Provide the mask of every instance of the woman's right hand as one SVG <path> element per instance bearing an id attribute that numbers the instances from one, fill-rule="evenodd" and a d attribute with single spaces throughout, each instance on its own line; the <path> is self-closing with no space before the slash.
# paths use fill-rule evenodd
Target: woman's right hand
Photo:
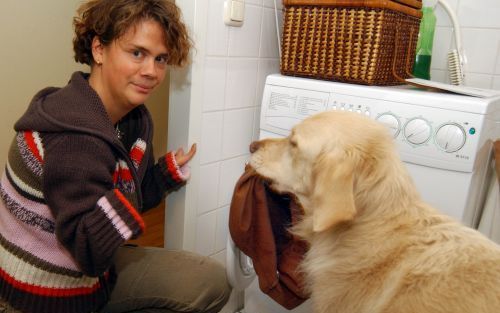
<path id="1" fill-rule="evenodd" d="M 191 146 L 190 150 L 186 154 L 183 149 L 184 148 L 180 148 L 174 153 L 175 159 L 175 160 L 178 166 L 181 167 L 187 164 L 194 156 L 196 152 L 196 143 Z"/>

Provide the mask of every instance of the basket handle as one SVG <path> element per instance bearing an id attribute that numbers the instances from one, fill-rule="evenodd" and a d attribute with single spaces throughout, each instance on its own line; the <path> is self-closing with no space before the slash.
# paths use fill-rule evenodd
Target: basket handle
<path id="1" fill-rule="evenodd" d="M 396 31 L 394 45 L 394 56 L 392 62 L 392 73 L 399 81 L 407 83 L 406 82 L 405 78 L 400 77 L 396 71 L 396 68 L 397 54 L 399 50 L 399 38 L 400 36 L 399 27 L 396 27 Z M 408 53 L 406 57 L 405 71 L 408 76 L 412 78 L 415 77 L 410 73 L 408 72 L 408 68 L 410 63 L 409 56 L 412 54 Z M 410 37 L 408 51 L 411 49 L 411 44 L 413 41 L 413 28 L 410 32 Z"/>
<path id="2" fill-rule="evenodd" d="M 427 89 L 435 91 L 440 91 L 440 89 L 428 86 L 425 86 L 411 82 L 407 81 L 404 78 L 400 77 L 396 71 L 396 66 L 397 54 L 399 50 L 399 27 L 397 27 L 396 30 L 395 42 L 394 46 L 395 50 L 394 56 L 392 62 L 392 73 L 396 79 L 403 83 L 421 88 Z M 410 62 L 410 54 L 409 52 L 406 56 L 405 72 L 410 78 L 414 78 L 414 75 L 408 71 L 409 66 Z M 409 46 L 408 51 L 409 51 L 411 47 L 411 43 L 413 42 L 413 35 L 414 31 L 412 28 L 410 31 L 410 35 Z"/>

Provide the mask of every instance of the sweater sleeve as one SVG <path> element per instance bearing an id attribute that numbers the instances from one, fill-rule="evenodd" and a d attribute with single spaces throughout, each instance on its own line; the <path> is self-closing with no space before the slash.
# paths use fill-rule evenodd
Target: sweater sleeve
<path id="1" fill-rule="evenodd" d="M 187 166 L 183 167 L 179 167 L 175 159 L 174 152 L 170 152 L 159 158 L 158 162 L 154 165 L 154 159 L 151 153 L 151 157 L 149 160 L 148 168 L 142 184 L 143 204 L 144 210 L 147 210 L 156 206 L 157 206 L 167 193 L 178 189 L 183 186 L 190 176 L 189 168 Z"/>
<path id="2" fill-rule="evenodd" d="M 56 234 L 59 240 L 72 255 L 86 275 L 93 276 L 98 276 L 108 269 L 112 262 L 113 255 L 119 246 L 129 239 L 137 237 L 144 230 L 144 224 L 137 210 L 113 184 L 113 174 L 116 164 L 115 158 L 109 146 L 98 139 L 90 136 L 80 135 L 71 135 L 46 146 L 44 164 L 43 189 L 46 201 L 54 215 L 56 222 Z"/>

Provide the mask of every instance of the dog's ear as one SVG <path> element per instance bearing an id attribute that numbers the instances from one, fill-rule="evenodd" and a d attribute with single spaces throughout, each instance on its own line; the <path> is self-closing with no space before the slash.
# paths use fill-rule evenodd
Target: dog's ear
<path id="1" fill-rule="evenodd" d="M 313 232 L 320 232 L 328 229 L 342 222 L 352 220 L 356 212 L 354 200 L 353 184 L 354 168 L 354 160 L 349 157 L 340 157 L 333 154 L 323 154 L 317 161 L 313 170 L 313 185 L 312 200 Z"/>

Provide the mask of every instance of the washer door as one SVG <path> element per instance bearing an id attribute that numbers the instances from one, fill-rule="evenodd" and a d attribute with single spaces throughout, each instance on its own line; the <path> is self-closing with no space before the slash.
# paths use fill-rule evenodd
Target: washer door
<path id="1" fill-rule="evenodd" d="M 255 278 L 256 274 L 253 267 L 252 260 L 238 249 L 230 236 L 228 236 L 226 254 L 226 271 L 229 282 L 234 289 L 240 291 L 246 289 Z"/>

